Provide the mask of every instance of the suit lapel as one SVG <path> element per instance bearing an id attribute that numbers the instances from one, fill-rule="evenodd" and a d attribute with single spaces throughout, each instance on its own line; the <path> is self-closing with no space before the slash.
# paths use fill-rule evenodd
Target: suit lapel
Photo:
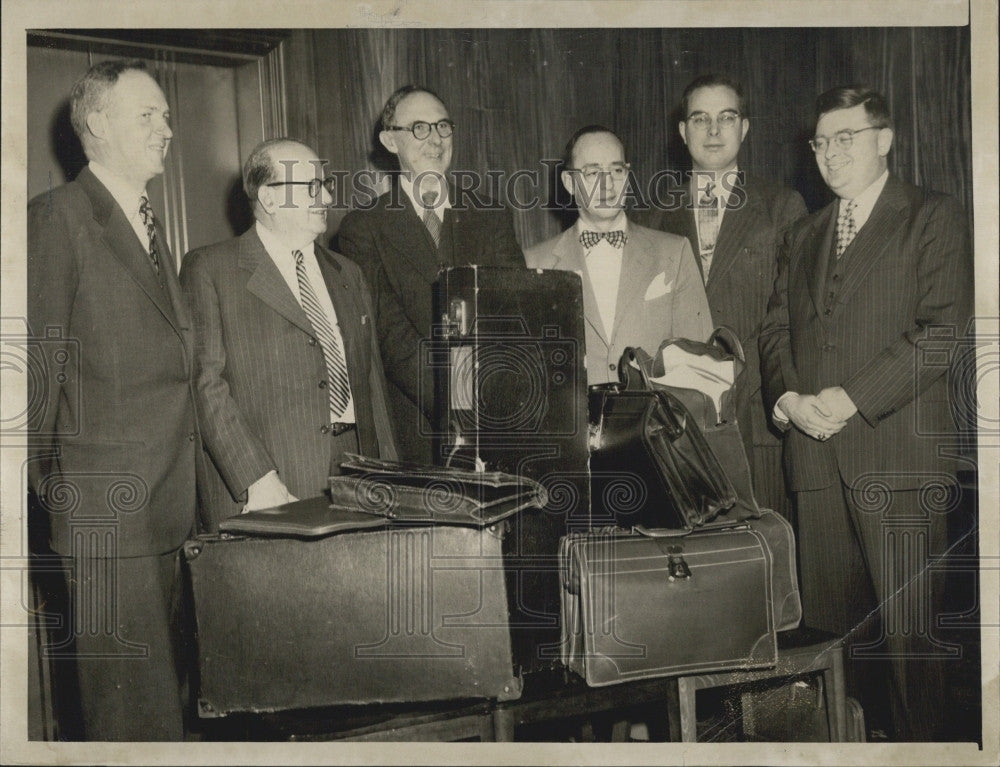
<path id="1" fill-rule="evenodd" d="M 652 280 L 658 265 L 654 257 L 652 245 L 641 231 L 634 225 L 629 227 L 629 238 L 623 249 L 621 275 L 616 303 L 614 326 L 611 333 L 611 339 L 614 339 L 621 323 L 621 319 L 632 311 L 631 305 L 645 300 L 645 290 Z"/>
<path id="2" fill-rule="evenodd" d="M 238 243 L 238 262 L 240 267 L 250 273 L 247 282 L 247 290 L 256 296 L 270 308 L 311 336 L 314 332 L 308 318 L 257 235 L 254 226 L 249 231 L 240 237 Z"/>
<path id="3" fill-rule="evenodd" d="M 139 240 L 120 207 L 110 193 L 86 166 L 78 175 L 77 180 L 90 198 L 96 222 L 102 227 L 103 241 L 113 255 L 121 264 L 124 270 L 153 303 L 175 330 L 179 331 L 179 323 L 169 296 L 158 283 L 147 252 Z M 174 269 L 172 258 L 167 263 L 161 264 L 161 269 Z M 169 253 L 164 236 L 164 249 Z M 169 275 L 164 275 L 164 279 L 169 279 Z"/>
<path id="4" fill-rule="evenodd" d="M 746 193 L 746 205 L 727 207 L 723 217 L 711 262 L 708 284 L 720 281 L 739 259 L 748 232 L 754 225 L 761 213 L 759 209 L 760 204 L 749 185 L 744 185 L 741 190 Z M 696 257 L 700 269 L 702 268 L 701 259 Z M 734 188 L 733 194 L 739 194 Z"/>
<path id="5" fill-rule="evenodd" d="M 902 193 L 902 186 L 890 176 L 869 217 L 842 258 L 847 258 L 844 271 L 844 281 L 840 290 L 841 299 L 846 299 L 862 284 L 870 271 L 885 252 L 894 233 L 906 223 L 905 217 L 898 215 L 899 210 L 905 207 L 906 201 Z"/>
<path id="6" fill-rule="evenodd" d="M 596 294 L 586 266 L 584 251 L 577 234 L 577 229 L 575 225 L 561 235 L 552 253 L 552 261 L 551 268 L 576 271 L 581 274 L 583 284 L 584 316 L 586 323 L 591 326 L 605 344 L 609 344 L 608 335 L 604 329 L 597 303 Z"/>
<path id="7" fill-rule="evenodd" d="M 832 244 L 838 203 L 834 201 L 823 211 L 815 222 L 802 246 L 802 252 L 806 254 L 805 271 L 810 294 L 818 317 L 823 318 L 823 294 Z"/>
<path id="8" fill-rule="evenodd" d="M 432 285 L 436 279 L 439 267 L 439 253 L 434 247 L 429 232 L 417 214 L 408 197 L 397 187 L 399 204 L 404 208 L 400 210 L 383 209 L 384 222 L 380 229 L 385 235 L 387 243 L 406 265 L 428 285 Z M 442 228 L 442 246 L 445 242 L 448 220 L 446 215 L 445 224 Z M 382 258 L 384 265 L 397 260 Z M 401 280 L 401 284 L 406 284 L 407 280 Z M 394 192 L 389 192 L 390 200 Z"/>

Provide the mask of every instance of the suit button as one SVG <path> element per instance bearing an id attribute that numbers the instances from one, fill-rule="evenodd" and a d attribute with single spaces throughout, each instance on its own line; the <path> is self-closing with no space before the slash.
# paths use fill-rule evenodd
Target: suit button
<path id="1" fill-rule="evenodd" d="M 315 346 L 317 343 L 317 339 L 314 337 L 310 337 L 308 343 L 311 345 Z"/>
<path id="2" fill-rule="evenodd" d="M 616 364 L 614 363 L 610 363 L 609 366 L 609 370 L 614 371 L 616 370 Z"/>
<path id="3" fill-rule="evenodd" d="M 828 316 L 831 315 L 832 311 L 830 308 L 828 308 L 824 311 L 824 315 Z"/>
<path id="4" fill-rule="evenodd" d="M 826 344 L 823 346 L 823 350 L 828 352 L 833 350 L 836 346 L 833 344 Z"/>
<path id="5" fill-rule="evenodd" d="M 840 275 L 838 274 L 834 274 L 832 278 L 832 279 L 834 282 L 839 281 L 840 277 Z"/>
<path id="6" fill-rule="evenodd" d="M 194 442 L 196 438 L 196 434 L 194 432 L 190 432 L 188 436 L 189 441 Z"/>
<path id="7" fill-rule="evenodd" d="M 320 432 L 324 435 L 328 433 L 330 429 L 329 425 L 324 424 L 324 425 L 320 427 Z"/>
<path id="8" fill-rule="evenodd" d="M 327 384 L 328 383 L 324 380 L 320 380 L 318 385 L 320 389 L 322 389 L 326 388 Z"/>

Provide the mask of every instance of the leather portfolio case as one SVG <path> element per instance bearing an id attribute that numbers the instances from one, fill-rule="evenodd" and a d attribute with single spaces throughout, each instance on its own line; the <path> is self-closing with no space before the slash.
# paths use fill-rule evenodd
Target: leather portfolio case
<path id="1" fill-rule="evenodd" d="M 777 653 L 769 551 L 760 534 L 744 526 L 725 530 L 703 530 L 681 536 L 653 537 L 612 529 L 567 535 L 560 543 L 562 589 L 562 662 L 592 686 L 602 686 L 643 678 L 774 666 Z"/>
<path id="2" fill-rule="evenodd" d="M 425 701 L 470 698 L 506 700 L 520 697 L 521 679 L 514 673 L 502 547 L 507 520 L 493 525 L 396 525 L 371 514 L 351 512 L 364 525 L 375 523 L 377 528 L 346 530 L 346 512 L 332 513 L 327 498 L 318 498 L 284 506 L 285 516 L 321 524 L 341 524 L 341 532 L 323 537 L 294 537 L 223 535 L 207 536 L 189 541 L 183 548 L 193 593 L 199 658 L 199 716 L 217 717 L 239 712 L 263 712 L 336 705 Z"/>

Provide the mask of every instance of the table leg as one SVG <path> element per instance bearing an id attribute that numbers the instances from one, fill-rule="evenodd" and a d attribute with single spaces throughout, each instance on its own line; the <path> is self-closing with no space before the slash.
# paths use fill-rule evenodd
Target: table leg
<path id="1" fill-rule="evenodd" d="M 513 713 L 509 710 L 502 708 L 495 708 L 492 716 L 493 734 L 495 742 L 513 742 L 515 729 Z"/>

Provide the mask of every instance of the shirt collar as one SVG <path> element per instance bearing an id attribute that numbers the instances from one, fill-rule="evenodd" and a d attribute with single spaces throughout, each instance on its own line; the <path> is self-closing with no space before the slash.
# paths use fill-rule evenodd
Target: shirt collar
<path id="1" fill-rule="evenodd" d="M 418 200 L 415 196 L 413 188 L 413 181 L 409 178 L 409 174 L 405 171 L 400 173 L 399 178 L 399 182 L 401 187 L 413 206 L 419 217 L 422 216 L 426 208 L 422 200 Z M 451 204 L 448 192 L 448 185 L 442 177 L 440 184 L 439 196 L 435 203 L 434 208 L 438 215 L 443 217 L 443 211 L 451 208 Z"/>
<path id="2" fill-rule="evenodd" d="M 887 182 L 889 174 L 887 169 L 879 178 L 852 200 L 855 204 L 853 215 L 856 229 L 860 229 L 870 216 L 873 209 Z M 841 199 L 838 211 L 843 209 L 848 200 Z"/>
<path id="3" fill-rule="evenodd" d="M 136 188 L 126 180 L 105 166 L 92 159 L 89 163 L 89 168 L 94 175 L 107 189 L 129 220 L 138 215 L 141 196 L 146 195 L 145 188 Z"/>
<path id="4" fill-rule="evenodd" d="M 292 260 L 292 252 L 299 249 L 305 255 L 316 253 L 314 240 L 304 244 L 292 245 L 285 242 L 258 220 L 255 224 L 255 230 L 269 256 L 276 262 Z"/>
<path id="5" fill-rule="evenodd" d="M 621 230 L 628 234 L 628 219 L 623 209 L 615 221 L 615 225 L 607 229 L 607 231 Z M 597 230 L 587 225 L 582 218 L 577 218 L 576 227 L 576 233 L 578 237 L 585 231 L 604 231 L 602 230 Z"/>

